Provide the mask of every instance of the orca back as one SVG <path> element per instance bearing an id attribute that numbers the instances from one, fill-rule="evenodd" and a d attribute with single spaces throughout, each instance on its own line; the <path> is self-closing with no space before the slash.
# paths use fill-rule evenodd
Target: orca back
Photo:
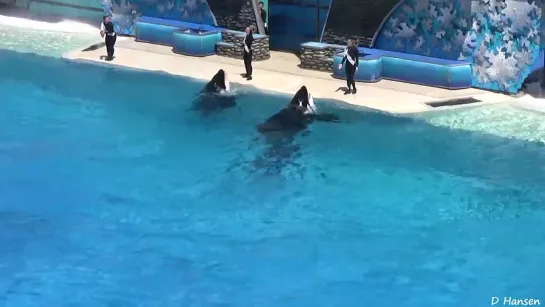
<path id="1" fill-rule="evenodd" d="M 201 92 L 196 98 L 193 103 L 193 109 L 202 111 L 207 112 L 212 112 L 234 107 L 236 106 L 236 101 L 235 96 L 229 95 L 222 95 L 218 93 L 212 92 Z"/>
<path id="2" fill-rule="evenodd" d="M 307 120 L 299 111 L 288 108 L 285 108 L 280 111 L 272 116 L 263 123 L 262 123 L 257 126 L 257 130 L 262 133 L 272 132 L 279 131 L 285 131 L 296 132 L 307 128 Z"/>

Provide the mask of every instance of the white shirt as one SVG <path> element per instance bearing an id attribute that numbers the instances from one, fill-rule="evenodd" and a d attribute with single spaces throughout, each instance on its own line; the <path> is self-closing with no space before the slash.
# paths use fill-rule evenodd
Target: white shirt
<path id="1" fill-rule="evenodd" d="M 101 23 L 100 30 L 100 31 L 106 35 L 113 36 L 117 35 L 114 33 L 116 32 L 109 34 L 111 33 L 106 33 L 106 31 L 104 23 L 105 22 Z"/>
<path id="2" fill-rule="evenodd" d="M 244 39 L 243 42 L 245 51 L 248 53 L 250 52 L 250 50 L 246 43 L 246 39 L 248 35 L 249 34 L 246 34 Z"/>

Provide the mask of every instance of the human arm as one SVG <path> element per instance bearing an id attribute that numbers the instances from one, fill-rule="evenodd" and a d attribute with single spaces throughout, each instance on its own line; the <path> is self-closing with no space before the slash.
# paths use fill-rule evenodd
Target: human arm
<path id="1" fill-rule="evenodd" d="M 105 33 L 105 28 L 104 23 L 101 23 L 100 29 L 100 33 L 101 37 L 104 37 Z"/>
<path id="2" fill-rule="evenodd" d="M 346 51 L 345 53 L 340 64 L 338 65 L 338 69 L 341 69 L 344 64 L 346 60 Z"/>
<path id="3" fill-rule="evenodd" d="M 355 64 L 356 70 L 358 70 L 359 64 L 359 49 L 357 47 L 353 47 L 355 48 Z"/>

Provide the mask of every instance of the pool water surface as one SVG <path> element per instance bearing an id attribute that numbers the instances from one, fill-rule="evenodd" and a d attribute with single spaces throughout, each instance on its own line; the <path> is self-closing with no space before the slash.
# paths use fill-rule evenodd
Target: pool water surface
<path id="1" fill-rule="evenodd" d="M 338 114 L 344 122 L 337 124 L 314 123 L 306 132 L 284 142 L 259 137 L 254 128 L 289 102 L 290 97 L 237 87 L 237 107 L 206 117 L 190 110 L 192 100 L 205 82 L 154 73 L 110 68 L 0 50 L 0 73 L 0 305 L 7 306 L 384 306 L 487 306 L 493 295 L 543 299 L 545 245 L 544 213 L 545 151 L 544 143 L 434 125 L 422 119 L 402 118 L 317 99 L 318 109 Z"/>
<path id="2" fill-rule="evenodd" d="M 79 48 L 83 49 L 101 41 L 98 30 L 88 25 L 74 22 L 66 21 L 58 23 L 50 23 L 30 20 L 5 16 L 0 16 L 0 49 L 12 50 L 20 52 L 31 53 L 56 57 L 60 57 L 63 53 L 71 51 Z"/>

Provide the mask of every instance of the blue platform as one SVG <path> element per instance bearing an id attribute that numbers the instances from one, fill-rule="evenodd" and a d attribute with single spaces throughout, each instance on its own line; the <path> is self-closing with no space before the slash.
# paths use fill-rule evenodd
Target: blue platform
<path id="1" fill-rule="evenodd" d="M 221 33 L 217 30 L 206 31 L 202 30 L 197 30 L 189 28 L 183 28 L 178 30 L 174 30 L 172 33 L 173 37 L 172 40 L 173 52 L 185 55 L 196 56 L 206 56 L 215 54 L 216 43 L 221 42 L 222 38 Z"/>
<path id="2" fill-rule="evenodd" d="M 194 31 L 207 32 L 211 32 L 215 31 L 219 33 L 224 29 L 208 25 L 207 25 L 184 22 L 180 21 L 157 18 L 143 16 L 143 17 L 138 18 L 135 24 L 135 31 L 136 41 L 170 46 L 174 46 L 174 37 L 173 32 L 177 30 L 189 29 Z M 178 40 L 178 48 L 180 42 Z"/>
<path id="3" fill-rule="evenodd" d="M 360 52 L 358 70 L 355 75 L 355 81 L 366 82 L 377 82 L 383 79 L 387 79 L 404 82 L 450 89 L 459 89 L 472 87 L 472 77 L 471 64 L 466 61 L 456 61 L 402 53 L 368 48 L 359 48 Z M 338 69 L 338 66 L 341 62 L 344 55 L 343 52 L 333 55 L 333 75 L 335 78 L 346 79 L 345 68 Z M 342 46 L 334 46 L 326 44 L 313 42 L 301 44 L 302 47 L 314 49 L 322 49 Z"/>

